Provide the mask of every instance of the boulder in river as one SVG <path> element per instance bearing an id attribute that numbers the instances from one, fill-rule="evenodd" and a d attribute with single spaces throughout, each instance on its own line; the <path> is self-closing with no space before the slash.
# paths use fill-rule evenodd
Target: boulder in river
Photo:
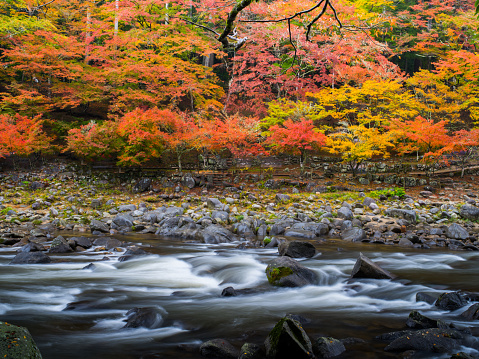
<path id="1" fill-rule="evenodd" d="M 276 286 L 289 287 L 300 287 L 302 286 L 316 284 L 318 280 L 316 273 L 309 269 L 301 265 L 296 261 L 289 257 L 284 256 L 275 259 L 267 266 L 266 273 L 269 283 Z"/>
<path id="2" fill-rule="evenodd" d="M 358 242 L 363 240 L 367 238 L 365 231 L 361 228 L 355 227 L 353 227 L 342 231 L 341 235 L 341 239 L 345 241 L 354 242 Z"/>
<path id="3" fill-rule="evenodd" d="M 385 349 L 385 351 L 396 352 L 402 352 L 412 350 L 435 352 L 439 352 L 444 353 L 449 352 L 453 349 L 460 346 L 461 342 L 460 341 L 463 337 L 461 333 L 455 330 L 449 329 L 442 329 L 435 328 L 431 329 L 424 329 L 408 333 L 392 341 Z"/>
<path id="4" fill-rule="evenodd" d="M 239 352 L 232 344 L 227 341 L 223 339 L 214 339 L 203 343 L 200 347 L 200 354 L 208 358 L 231 359 L 238 359 Z"/>
<path id="5" fill-rule="evenodd" d="M 479 303 L 476 303 L 471 306 L 464 312 L 460 315 L 466 319 L 471 320 L 475 320 L 479 319 Z"/>
<path id="6" fill-rule="evenodd" d="M 127 251 L 120 257 L 119 257 L 118 261 L 121 262 L 127 261 L 137 257 L 149 255 L 149 253 L 142 249 L 135 246 L 131 246 L 133 247 L 129 247 Z"/>
<path id="7" fill-rule="evenodd" d="M 157 307 L 144 307 L 140 308 L 136 307 L 129 310 L 126 315 L 127 315 L 126 323 L 124 328 L 135 328 L 142 327 L 146 328 L 151 329 L 159 328 L 163 323 L 163 319 L 164 311 Z"/>
<path id="8" fill-rule="evenodd" d="M 93 243 L 93 245 L 97 246 L 101 246 L 106 248 L 108 250 L 118 247 L 122 247 L 123 243 L 117 239 L 109 237 L 101 237 L 96 239 Z"/>
<path id="9" fill-rule="evenodd" d="M 460 292 L 446 292 L 441 294 L 435 303 L 435 307 L 436 306 L 442 309 L 453 311 L 465 306 L 467 304 L 467 300 L 462 296 Z"/>
<path id="10" fill-rule="evenodd" d="M 367 257 L 360 253 L 359 257 L 356 262 L 354 266 L 351 274 L 351 278 L 360 278 L 383 279 L 393 279 L 397 277 L 381 267 L 372 261 Z"/>
<path id="11" fill-rule="evenodd" d="M 318 358 L 332 358 L 338 356 L 347 350 L 344 345 L 341 341 L 334 338 L 328 337 L 321 337 L 316 339 L 313 345 L 314 352 Z"/>
<path id="12" fill-rule="evenodd" d="M 68 243 L 62 236 L 58 236 L 52 241 L 51 246 L 48 252 L 51 253 L 65 253 L 72 252 L 73 250 Z"/>
<path id="13" fill-rule="evenodd" d="M 51 263 L 51 258 L 44 253 L 39 251 L 35 251 L 37 252 L 23 252 L 19 253 L 14 257 L 10 263 L 11 264 L 40 264 Z"/>
<path id="14" fill-rule="evenodd" d="M 287 316 L 280 320 L 269 334 L 265 341 L 266 357 L 269 359 L 287 359 L 291 358 L 300 359 L 305 359 L 314 358 L 312 344 L 309 338 L 299 322 Z"/>
<path id="15" fill-rule="evenodd" d="M 29 332 L 27 328 L 14 325 L 4 322 L 0 322 L 0 349 L 1 357 L 16 359 L 42 359 L 41 353 Z"/>
<path id="16" fill-rule="evenodd" d="M 240 350 L 240 355 L 238 359 L 263 359 L 264 357 L 263 353 L 262 352 L 261 347 L 255 344 L 249 343 L 244 343 Z"/>
<path id="17" fill-rule="evenodd" d="M 437 320 L 429 318 L 421 314 L 417 311 L 412 311 L 409 315 L 406 325 L 411 328 L 415 329 L 419 329 L 438 328 L 445 329 L 450 328 L 448 324 L 441 320 Z"/>
<path id="18" fill-rule="evenodd" d="M 279 255 L 283 256 L 287 256 L 293 258 L 309 258 L 313 257 L 316 253 L 316 249 L 311 243 L 302 241 L 285 241 L 280 244 L 278 248 Z"/>

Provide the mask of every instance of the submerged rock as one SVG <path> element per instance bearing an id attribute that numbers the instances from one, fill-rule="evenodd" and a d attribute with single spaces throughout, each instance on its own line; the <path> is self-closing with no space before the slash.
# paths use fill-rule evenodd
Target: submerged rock
<path id="1" fill-rule="evenodd" d="M 204 356 L 210 358 L 233 359 L 238 358 L 239 351 L 231 344 L 227 341 L 223 339 L 214 339 L 203 343 L 200 347 L 200 353 Z"/>
<path id="2" fill-rule="evenodd" d="M 288 359 L 292 358 L 297 359 L 305 359 L 314 358 L 312 344 L 309 338 L 303 329 L 300 323 L 289 317 L 284 317 L 278 322 L 270 333 L 265 341 L 266 357 L 269 359 Z"/>
<path id="3" fill-rule="evenodd" d="M 351 278 L 361 278 L 382 279 L 393 279 L 397 277 L 373 262 L 367 257 L 360 253 L 360 255 L 356 262 L 354 266 L 351 274 Z"/>
<path id="4" fill-rule="evenodd" d="M 448 324 L 441 320 L 435 320 L 427 317 L 421 314 L 417 311 L 412 311 L 409 315 L 406 325 L 411 328 L 416 329 L 438 328 L 445 329 L 449 328 Z"/>
<path id="5" fill-rule="evenodd" d="M 164 311 L 156 307 L 144 307 L 140 308 L 136 307 L 137 308 L 130 309 L 127 313 L 126 325 L 122 328 L 134 328 L 143 327 L 151 329 L 159 328 L 163 322 L 163 317 Z"/>
<path id="6" fill-rule="evenodd" d="M 314 342 L 313 349 L 318 358 L 332 358 L 337 356 L 341 354 L 346 351 L 344 344 L 340 341 L 336 339 L 329 337 L 320 337 Z"/>
<path id="7" fill-rule="evenodd" d="M 461 314 L 461 316 L 469 320 L 474 320 L 479 319 L 479 303 L 476 303 L 469 307 L 466 311 Z"/>
<path id="8" fill-rule="evenodd" d="M 2 358 L 17 359 L 43 359 L 37 346 L 27 328 L 14 325 L 4 322 L 0 322 L 0 353 Z"/>
<path id="9" fill-rule="evenodd" d="M 269 283 L 276 286 L 291 287 L 298 287 L 307 285 L 316 284 L 318 279 L 316 273 L 301 265 L 296 261 L 289 257 L 279 257 L 272 261 L 266 268 L 266 273 Z"/>

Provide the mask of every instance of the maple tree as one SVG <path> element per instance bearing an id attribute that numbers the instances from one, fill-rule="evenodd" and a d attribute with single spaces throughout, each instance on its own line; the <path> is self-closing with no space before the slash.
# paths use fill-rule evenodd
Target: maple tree
<path id="1" fill-rule="evenodd" d="M 44 120 L 39 116 L 34 117 L 22 116 L 16 113 L 14 116 L 6 115 L 0 115 L 0 157 L 4 157 L 12 155 L 27 156 L 36 153 L 45 153 L 49 152 L 53 149 L 50 144 L 53 139 L 47 136 L 43 129 Z"/>
<path id="2" fill-rule="evenodd" d="M 461 177 L 463 177 L 466 168 L 469 164 L 470 160 L 477 158 L 477 146 L 479 146 L 479 129 L 467 130 L 463 129 L 458 131 L 454 132 L 449 143 L 445 147 L 444 151 L 448 156 L 451 159 L 458 162 L 461 168 Z"/>
<path id="3" fill-rule="evenodd" d="M 305 163 L 307 159 L 307 153 L 312 150 L 320 148 L 326 144 L 326 136 L 317 129 L 314 126 L 311 120 L 302 120 L 298 122 L 294 122 L 288 119 L 281 125 L 275 125 L 269 128 L 269 136 L 265 142 L 277 152 L 288 153 L 299 156 L 301 171 L 303 172 Z"/>
<path id="4" fill-rule="evenodd" d="M 358 170 L 363 162 L 377 156 L 381 156 L 387 159 L 390 155 L 390 150 L 394 145 L 391 133 L 381 131 L 381 129 L 374 127 L 370 128 L 363 125 L 358 125 L 345 128 L 341 131 L 330 134 L 325 148 L 331 153 L 341 155 L 343 162 L 347 164 L 352 172 L 353 176 L 356 176 Z"/>

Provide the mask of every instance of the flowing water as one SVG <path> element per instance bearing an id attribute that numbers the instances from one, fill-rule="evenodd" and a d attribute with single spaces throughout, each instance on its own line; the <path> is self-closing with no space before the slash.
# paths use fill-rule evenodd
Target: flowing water
<path id="1" fill-rule="evenodd" d="M 339 338 L 354 337 L 366 340 L 367 344 L 353 346 L 344 357 L 349 358 L 385 358 L 397 356 L 382 351 L 387 344 L 373 340 L 377 334 L 403 329 L 410 310 L 417 310 L 428 316 L 472 327 L 473 334 L 479 334 L 479 323 L 461 321 L 457 318 L 464 308 L 450 314 L 424 302 L 415 302 L 416 293 L 421 291 L 441 293 L 447 290 L 479 291 L 478 268 L 479 254 L 474 252 L 458 252 L 411 250 L 388 246 L 358 245 L 329 241 L 316 246 L 320 253 L 312 259 L 302 260 L 302 264 L 318 273 L 321 281 L 318 285 L 299 288 L 276 288 L 269 285 L 265 273 L 266 264 L 277 256 L 277 249 L 236 249 L 236 244 L 210 245 L 147 237 L 120 237 L 149 248 L 152 255 L 124 262 L 117 261 L 122 252 L 96 252 L 92 249 L 81 253 L 55 256 L 57 263 L 38 265 L 7 265 L 14 255 L 12 249 L 0 248 L 0 320 L 28 327 L 45 359 L 84 358 L 94 359 L 159 358 L 199 358 L 198 343 L 215 338 L 226 338 L 239 348 L 246 341 L 261 344 L 278 319 L 289 313 L 301 315 L 312 321 L 304 327 L 311 337 L 325 335 Z M 349 276 L 360 251 L 382 266 L 398 276 L 400 280 L 349 280 Z M 126 312 L 132 307 L 157 306 L 163 314 L 164 324 L 159 329 L 123 328 Z M 220 297 L 222 289 L 229 286 L 239 289 L 252 288 L 251 294 L 234 297 Z M 81 302 L 74 310 L 64 310 L 68 303 Z M 94 269 L 82 269 L 92 261 L 96 264 Z M 438 354 L 423 357 L 440 358 Z M 478 355 L 473 349 L 462 348 Z"/>

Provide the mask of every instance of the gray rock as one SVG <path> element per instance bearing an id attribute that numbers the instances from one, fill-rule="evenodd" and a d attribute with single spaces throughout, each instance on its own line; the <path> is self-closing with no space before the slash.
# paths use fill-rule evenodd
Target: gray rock
<path id="1" fill-rule="evenodd" d="M 316 273 L 309 269 L 301 265 L 296 261 L 289 257 L 284 256 L 275 259 L 267 266 L 266 273 L 269 283 L 276 286 L 289 287 L 299 287 L 307 285 L 316 284 L 318 280 Z"/>
<path id="2" fill-rule="evenodd" d="M 340 355 L 347 350 L 344 345 L 341 341 L 334 338 L 328 337 L 320 337 L 314 342 L 313 347 L 314 352 L 318 358 L 332 358 Z"/>
<path id="3" fill-rule="evenodd" d="M 193 189 L 196 185 L 196 183 L 193 177 L 189 176 L 184 176 L 182 180 L 182 185 L 190 189 Z"/>
<path id="4" fill-rule="evenodd" d="M 180 207 L 168 207 L 165 212 L 164 211 L 165 216 L 179 216 L 183 215 L 184 211 L 184 208 Z"/>
<path id="5" fill-rule="evenodd" d="M 416 295 L 416 301 L 423 301 L 429 304 L 434 304 L 436 301 L 438 297 L 439 296 L 435 294 L 437 293 L 432 293 L 418 292 Z"/>
<path id="6" fill-rule="evenodd" d="M 118 239 L 107 237 L 100 237 L 102 238 L 97 238 L 93 243 L 93 245 L 98 246 L 104 247 L 108 250 L 119 247 L 123 247 L 123 242 L 119 241 Z"/>
<path id="7" fill-rule="evenodd" d="M 37 346 L 27 328 L 18 326 L 4 322 L 0 322 L 0 352 L 3 357 L 11 359 L 42 359 L 42 356 Z"/>
<path id="8" fill-rule="evenodd" d="M 135 211 L 137 208 L 134 204 L 128 204 L 126 205 L 121 205 L 118 207 L 118 211 L 121 212 L 131 211 Z"/>
<path id="9" fill-rule="evenodd" d="M 213 211 L 211 215 L 211 217 L 213 220 L 220 221 L 223 223 L 228 224 L 229 220 L 229 214 L 225 211 Z"/>
<path id="10" fill-rule="evenodd" d="M 36 203 L 33 203 L 31 207 L 33 210 L 37 210 L 41 209 L 42 205 L 42 204 L 38 202 L 34 202 Z"/>
<path id="11" fill-rule="evenodd" d="M 385 351 L 396 352 L 401 352 L 409 350 L 413 350 L 435 352 L 443 352 L 441 353 L 449 352 L 460 345 L 459 340 L 464 337 L 457 331 L 450 329 L 440 329 L 434 328 L 432 329 L 425 329 L 411 332 L 392 341 L 385 349 Z"/>
<path id="12" fill-rule="evenodd" d="M 120 227 L 132 227 L 133 225 L 134 218 L 131 216 L 127 214 L 119 214 L 114 218 L 112 222 L 117 226 Z"/>
<path id="13" fill-rule="evenodd" d="M 239 223 L 235 223 L 233 226 L 233 230 L 237 235 L 244 236 L 254 236 L 254 233 L 252 229 L 250 224 L 246 222 L 241 222 Z"/>
<path id="14" fill-rule="evenodd" d="M 140 308 L 136 307 L 129 310 L 126 315 L 127 315 L 126 323 L 123 328 L 137 328 L 142 327 L 150 329 L 160 328 L 163 322 L 163 317 L 164 311 L 159 308 L 155 307 L 144 307 Z"/>
<path id="15" fill-rule="evenodd" d="M 467 219 L 471 220 L 475 220 L 479 219 L 479 207 L 474 206 L 469 204 L 464 204 L 460 209 L 459 213 L 461 217 Z"/>
<path id="16" fill-rule="evenodd" d="M 437 320 L 429 318 L 421 314 L 417 311 L 412 311 L 409 315 L 406 324 L 409 328 L 418 329 L 438 328 L 445 329 L 449 329 L 449 325 L 441 320 Z"/>
<path id="17" fill-rule="evenodd" d="M 42 189 L 45 188 L 45 184 L 37 181 L 33 181 L 35 182 L 31 182 L 29 186 L 30 190 L 32 190 L 34 191 L 38 189 Z"/>
<path id="18" fill-rule="evenodd" d="M 51 253 L 65 253 L 72 252 L 73 250 L 68 243 L 62 236 L 58 236 L 52 241 L 51 246 L 48 252 Z"/>
<path id="19" fill-rule="evenodd" d="M 457 223 L 453 223 L 448 227 L 446 231 L 446 235 L 448 238 L 460 240 L 465 240 L 469 238 L 469 234 L 467 230 L 463 227 Z"/>
<path id="20" fill-rule="evenodd" d="M 284 236 L 289 237 L 303 239 L 312 239 L 316 238 L 316 234 L 314 232 L 305 230 L 295 229 L 289 229 L 284 232 Z"/>
<path id="21" fill-rule="evenodd" d="M 94 231 L 98 231 L 104 233 L 109 233 L 109 228 L 107 224 L 98 220 L 94 219 L 90 221 L 90 228 L 92 232 Z"/>
<path id="22" fill-rule="evenodd" d="M 439 307 L 439 308 L 452 311 L 460 308 L 463 307 L 467 304 L 467 300 L 458 292 L 446 292 L 441 294 L 435 303 L 435 306 Z"/>
<path id="23" fill-rule="evenodd" d="M 308 242 L 298 241 L 284 241 L 279 245 L 278 249 L 279 255 L 283 256 L 287 256 L 293 258 L 309 258 L 313 257 L 316 253 L 316 249 L 312 244 Z"/>
<path id="24" fill-rule="evenodd" d="M 306 359 L 314 358 L 312 344 L 308 336 L 299 322 L 287 316 L 283 318 L 278 322 L 270 333 L 265 341 L 266 357 L 271 359 L 276 358 L 283 358 Z"/>
<path id="25" fill-rule="evenodd" d="M 223 204 L 218 200 L 220 199 L 214 198 L 208 198 L 207 200 L 207 204 L 208 208 L 212 209 L 216 209 L 221 210 L 223 209 Z"/>
<path id="26" fill-rule="evenodd" d="M 412 224 L 416 224 L 416 211 L 412 210 L 398 209 L 388 209 L 386 212 L 389 216 L 394 217 L 401 218 L 406 220 Z"/>
<path id="27" fill-rule="evenodd" d="M 346 241 L 353 242 L 358 242 L 363 240 L 367 238 L 365 231 L 362 228 L 354 227 L 346 230 L 341 233 L 341 239 Z"/>
<path id="28" fill-rule="evenodd" d="M 367 257 L 360 253 L 359 257 L 354 266 L 351 274 L 351 278 L 360 278 L 383 279 L 394 279 L 396 276 L 381 267 L 372 261 Z"/>
<path id="29" fill-rule="evenodd" d="M 238 359 L 239 351 L 232 345 L 227 341 L 223 339 L 214 339 L 203 343 L 200 347 L 200 351 L 201 355 L 209 358 L 228 359 Z"/>
<path id="30" fill-rule="evenodd" d="M 81 247 L 87 249 L 92 247 L 92 241 L 90 238 L 84 237 L 73 237 L 70 239 L 74 241 L 76 246 L 80 246 Z"/>
<path id="31" fill-rule="evenodd" d="M 51 258 L 44 253 L 39 251 L 35 251 L 37 252 L 23 252 L 19 253 L 14 257 L 10 263 L 11 264 L 40 264 L 51 263 Z"/>
<path id="32" fill-rule="evenodd" d="M 279 193 L 275 195 L 275 201 L 278 203 L 286 202 L 290 200 L 290 196 L 286 194 L 279 194 Z"/>
<path id="33" fill-rule="evenodd" d="M 286 229 L 285 226 L 284 226 L 280 224 L 273 224 L 271 227 L 269 234 L 272 236 L 281 235 L 285 232 Z"/>
<path id="34" fill-rule="evenodd" d="M 315 236 L 322 236 L 327 235 L 329 231 L 329 227 L 327 224 L 321 223 L 310 222 L 306 223 L 304 222 L 300 222 L 302 223 L 294 223 L 291 227 L 291 229 L 297 229 L 314 232 Z"/>
<path id="35" fill-rule="evenodd" d="M 210 225 L 203 230 L 196 233 L 196 239 L 197 239 L 205 243 L 212 244 L 225 243 L 235 241 L 239 239 L 237 236 L 225 228 L 219 225 Z"/>
<path id="36" fill-rule="evenodd" d="M 136 193 L 142 193 L 148 191 L 151 185 L 152 181 L 152 179 L 148 178 L 143 178 L 137 182 L 133 188 L 133 192 Z"/>
<path id="37" fill-rule="evenodd" d="M 343 219 L 348 220 L 352 220 L 353 218 L 353 213 L 350 208 L 345 207 L 341 207 L 338 211 L 337 213 L 337 217 Z"/>
<path id="38" fill-rule="evenodd" d="M 149 255 L 149 253 L 142 249 L 135 246 L 133 246 L 129 248 L 128 249 L 122 256 L 118 258 L 118 261 L 121 262 L 127 261 L 138 257 L 145 256 Z"/>
<path id="39" fill-rule="evenodd" d="M 261 347 L 257 345 L 250 343 L 244 343 L 240 350 L 240 354 L 239 359 L 262 359 L 264 358 L 261 352 Z"/>
<path id="40" fill-rule="evenodd" d="M 374 199 L 369 197 L 365 197 L 363 201 L 364 208 L 365 207 L 367 207 L 372 208 L 369 206 L 373 203 L 376 203 L 376 199 L 375 201 Z"/>
<path id="41" fill-rule="evenodd" d="M 101 207 L 102 204 L 100 199 L 93 199 L 91 202 L 91 208 L 96 209 L 100 207 Z"/>
<path id="42" fill-rule="evenodd" d="M 468 320 L 475 320 L 479 319 L 479 303 L 476 303 L 469 307 L 466 311 L 461 314 L 461 316 Z"/>

